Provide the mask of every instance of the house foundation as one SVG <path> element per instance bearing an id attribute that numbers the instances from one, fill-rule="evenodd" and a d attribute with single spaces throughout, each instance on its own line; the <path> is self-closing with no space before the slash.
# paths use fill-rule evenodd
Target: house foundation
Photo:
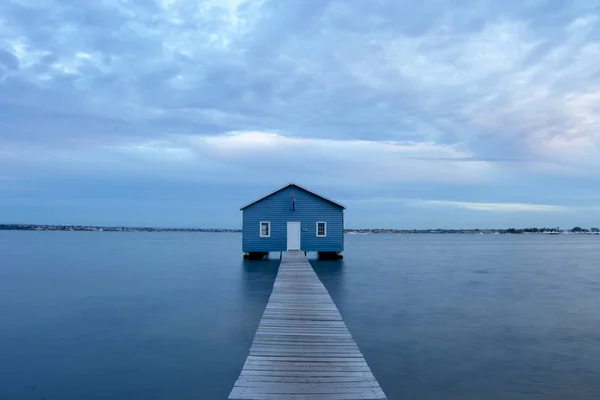
<path id="1" fill-rule="evenodd" d="M 261 260 L 265 258 L 269 253 L 267 252 L 245 252 L 244 255 L 244 259 L 251 260 Z"/>
<path id="2" fill-rule="evenodd" d="M 343 256 L 341 252 L 318 252 L 318 258 L 321 260 L 338 260 L 343 259 Z"/>

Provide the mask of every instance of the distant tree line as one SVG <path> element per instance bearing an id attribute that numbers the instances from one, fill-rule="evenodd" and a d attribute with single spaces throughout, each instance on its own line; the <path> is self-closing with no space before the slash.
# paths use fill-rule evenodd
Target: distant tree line
<path id="1" fill-rule="evenodd" d="M 31 230 L 34 228 L 30 225 L 12 224 L 0 224 L 0 230 Z"/>
<path id="2" fill-rule="evenodd" d="M 514 234 L 531 233 L 556 233 L 560 232 L 560 228 L 530 228 L 520 229 L 510 228 L 510 229 L 503 230 L 505 231 L 500 230 L 500 233 Z"/>
<path id="3" fill-rule="evenodd" d="M 131 227 L 99 226 L 62 225 L 44 225 L 22 224 L 0 224 L 0 230 L 45 231 L 94 231 L 117 232 L 241 232 L 241 229 L 226 229 L 176 228 L 163 228 L 141 227 Z"/>
<path id="4" fill-rule="evenodd" d="M 565 231 L 558 228 L 531 228 L 519 229 L 512 228 L 504 230 L 499 230 L 500 233 L 514 234 L 531 233 L 557 233 Z M 587 229 L 577 226 L 567 231 L 574 233 L 600 233 L 600 228 L 593 228 Z"/>
<path id="5" fill-rule="evenodd" d="M 596 227 L 589 229 L 582 228 L 578 226 L 571 229 L 571 232 L 576 233 L 598 233 L 600 232 L 600 228 L 594 228 Z"/>

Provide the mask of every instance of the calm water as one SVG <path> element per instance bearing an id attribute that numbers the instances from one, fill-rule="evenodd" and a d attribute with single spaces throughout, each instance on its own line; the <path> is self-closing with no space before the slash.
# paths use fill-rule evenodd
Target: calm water
<path id="1" fill-rule="evenodd" d="M 0 232 L 0 399 L 225 399 L 243 364 L 276 275 L 279 260 L 243 262 L 240 250 L 240 234 L 19 232 Z M 311 262 L 333 297 L 381 385 L 391 399 L 600 399 L 600 237 L 474 236 L 419 236 L 347 235 L 345 259 L 339 262 Z"/>

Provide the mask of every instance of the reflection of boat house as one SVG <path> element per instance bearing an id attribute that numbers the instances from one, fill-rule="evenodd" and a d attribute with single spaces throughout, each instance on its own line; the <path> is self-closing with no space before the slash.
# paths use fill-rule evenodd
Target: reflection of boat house
<path id="1" fill-rule="evenodd" d="M 344 212 L 345 206 L 300 186 L 296 184 L 291 183 L 242 207 L 243 217 L 243 251 L 246 258 L 262 258 L 270 252 L 282 252 L 290 250 L 298 250 L 306 252 L 318 252 L 321 257 L 341 258 L 344 242 Z"/>

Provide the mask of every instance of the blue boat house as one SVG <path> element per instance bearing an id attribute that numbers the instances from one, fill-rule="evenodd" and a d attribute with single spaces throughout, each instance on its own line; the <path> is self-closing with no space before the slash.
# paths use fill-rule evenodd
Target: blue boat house
<path id="1" fill-rule="evenodd" d="M 271 252 L 283 252 L 296 250 L 306 252 L 317 252 L 320 258 L 328 258 L 339 259 L 344 248 L 344 214 L 345 206 L 341 204 L 294 183 L 291 183 L 241 207 L 243 215 L 242 238 L 242 248 L 245 259 L 261 259 Z"/>

